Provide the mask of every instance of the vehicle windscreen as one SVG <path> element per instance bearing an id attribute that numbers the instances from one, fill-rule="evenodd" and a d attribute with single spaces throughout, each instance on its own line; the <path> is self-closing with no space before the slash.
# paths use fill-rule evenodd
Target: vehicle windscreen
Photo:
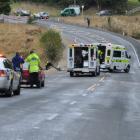
<path id="1" fill-rule="evenodd" d="M 23 65 L 23 70 L 28 70 L 29 66 L 29 63 L 25 62 Z"/>
<path id="2" fill-rule="evenodd" d="M 114 57 L 119 57 L 117 58 L 121 57 L 121 51 L 114 51 L 113 56 Z"/>

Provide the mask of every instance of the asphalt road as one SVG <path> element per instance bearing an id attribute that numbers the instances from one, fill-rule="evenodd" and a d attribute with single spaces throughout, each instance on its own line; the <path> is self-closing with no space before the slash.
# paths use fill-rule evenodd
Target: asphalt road
<path id="1" fill-rule="evenodd" d="M 61 31 L 62 36 L 72 41 L 86 43 L 86 42 L 91 43 L 100 41 L 117 43 L 127 46 L 132 57 L 131 61 L 131 70 L 129 74 L 123 73 L 114 73 L 102 72 L 99 77 L 90 77 L 86 76 L 82 77 L 76 77 L 70 78 L 68 73 L 63 71 L 46 77 L 46 83 L 45 88 L 37 89 L 23 88 L 20 96 L 16 96 L 11 98 L 0 97 L 0 140 L 140 140 L 140 94 L 140 75 L 139 60 L 135 50 L 135 46 L 139 50 L 135 41 L 133 41 L 133 45 L 129 42 L 118 36 L 96 30 L 58 23 L 48 22 L 39 22 L 39 25 L 51 27 Z"/>

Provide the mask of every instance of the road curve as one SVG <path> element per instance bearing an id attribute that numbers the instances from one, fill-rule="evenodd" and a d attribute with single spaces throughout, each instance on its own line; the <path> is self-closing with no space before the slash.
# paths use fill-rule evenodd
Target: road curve
<path id="1" fill-rule="evenodd" d="M 0 140 L 139 140 L 140 138 L 140 97 L 139 93 L 140 89 L 140 80 L 139 57 L 136 53 L 139 49 L 135 43 L 135 41 L 129 42 L 130 41 L 119 36 L 97 30 L 91 29 L 59 23 L 41 21 L 37 23 L 41 26 L 54 28 L 60 31 L 62 36 L 72 41 L 87 43 L 100 42 L 111 42 L 126 45 L 132 57 L 131 64 L 132 68 L 129 74 L 123 73 L 103 73 L 98 77 L 78 77 L 70 78 L 68 73 L 63 71 L 46 77 L 46 84 L 44 89 L 37 89 L 23 88 L 22 91 L 21 96 L 16 96 L 12 98 L 0 98 Z"/>

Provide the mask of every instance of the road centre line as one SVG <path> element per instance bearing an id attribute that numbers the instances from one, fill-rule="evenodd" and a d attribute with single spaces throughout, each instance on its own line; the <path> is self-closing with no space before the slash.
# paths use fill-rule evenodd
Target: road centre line
<path id="1" fill-rule="evenodd" d="M 77 103 L 77 101 L 74 101 L 69 104 L 72 105 L 73 105 Z"/>
<path id="2" fill-rule="evenodd" d="M 56 114 L 53 114 L 49 117 L 46 119 L 50 121 L 54 119 L 58 116 L 57 112 Z"/>
<path id="3" fill-rule="evenodd" d="M 105 76 L 103 76 L 98 82 L 87 89 L 89 91 L 94 91 L 96 87 L 100 85 L 99 83 L 103 81 L 105 78 Z"/>
<path id="4" fill-rule="evenodd" d="M 96 88 L 92 88 L 91 90 L 92 92 L 95 91 Z"/>
<path id="5" fill-rule="evenodd" d="M 84 97 L 88 95 L 89 94 L 83 94 L 82 96 Z"/>
<path id="6" fill-rule="evenodd" d="M 103 77 L 98 81 L 101 82 L 105 79 L 105 76 Z"/>
<path id="7" fill-rule="evenodd" d="M 95 84 L 93 85 L 87 89 L 89 91 L 93 88 L 95 88 L 97 84 Z"/>

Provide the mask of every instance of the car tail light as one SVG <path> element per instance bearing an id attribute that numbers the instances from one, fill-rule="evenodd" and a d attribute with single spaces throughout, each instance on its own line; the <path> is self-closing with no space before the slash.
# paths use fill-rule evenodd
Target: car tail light
<path id="1" fill-rule="evenodd" d="M 7 75 L 5 71 L 4 70 L 0 70 L 0 77 L 6 77 Z"/>

